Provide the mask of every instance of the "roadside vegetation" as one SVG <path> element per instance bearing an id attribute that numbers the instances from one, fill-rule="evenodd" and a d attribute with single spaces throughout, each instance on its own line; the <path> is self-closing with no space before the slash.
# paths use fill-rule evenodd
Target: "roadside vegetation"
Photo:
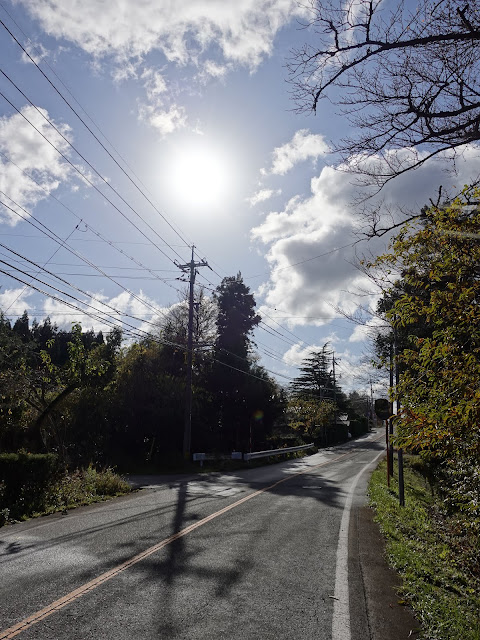
<path id="1" fill-rule="evenodd" d="M 478 384 L 480 377 L 480 273 L 480 187 L 472 186 L 452 202 L 425 208 L 421 217 L 402 227 L 391 243 L 389 252 L 367 265 L 368 271 L 384 290 L 377 309 L 386 326 L 375 340 L 378 367 L 388 368 L 395 366 L 399 375 L 397 384 L 391 388 L 391 398 L 400 408 L 393 420 L 395 427 L 394 444 L 412 454 L 406 467 L 405 508 L 398 507 L 395 482 L 389 492 L 385 486 L 383 469 L 375 473 L 371 485 L 371 500 L 388 543 L 388 557 L 404 578 L 403 596 L 413 606 L 424 626 L 426 637 L 438 640 L 479 640 L 480 634 L 480 396 Z"/>
<path id="2" fill-rule="evenodd" d="M 398 571 L 404 581 L 398 597 L 412 608 L 422 626 L 423 637 L 433 640 L 480 640 L 480 565 L 478 561 L 480 550 L 478 530 L 468 526 L 468 519 L 461 513 L 451 511 L 445 501 L 445 493 L 442 488 L 432 477 L 430 468 L 417 456 L 405 456 L 405 507 L 399 507 L 397 476 L 391 479 L 391 487 L 387 488 L 386 475 L 386 462 L 382 462 L 372 476 L 369 488 L 370 503 L 375 510 L 376 518 L 386 539 L 387 558 L 391 566 Z"/>
<path id="3" fill-rule="evenodd" d="M 127 482 L 110 468 L 98 470 L 91 466 L 73 471 L 66 470 L 60 463 L 59 457 L 55 454 L 31 454 L 24 452 L 6 454 L 0 454 L 0 476 L 2 480 L 0 484 L 0 525 L 58 511 L 64 511 L 81 505 L 85 505 L 130 492 L 131 488 Z"/>

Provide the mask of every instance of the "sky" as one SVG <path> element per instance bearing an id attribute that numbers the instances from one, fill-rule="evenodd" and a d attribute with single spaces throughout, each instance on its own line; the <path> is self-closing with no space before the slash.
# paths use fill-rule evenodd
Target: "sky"
<path id="1" fill-rule="evenodd" d="M 178 264 L 188 264 L 194 244 L 196 261 L 206 260 L 210 266 L 198 268 L 197 283 L 212 291 L 224 277 L 241 273 L 254 295 L 263 321 L 254 334 L 261 363 L 283 384 L 288 384 L 309 352 L 326 344 L 335 352 L 340 383 L 345 389 L 367 390 L 370 375 L 368 338 L 369 328 L 348 320 L 363 308 L 374 308 L 378 295 L 358 267 L 358 259 L 384 251 L 389 238 L 368 241 L 362 236 L 360 216 L 352 203 L 362 191 L 331 151 L 332 142 L 349 131 L 349 124 L 328 101 L 321 102 L 316 113 L 297 114 L 291 97 L 286 64 L 294 49 L 314 40 L 305 7 L 292 0 L 152 0 L 113 2 L 94 0 L 0 0 L 0 307 L 13 321 L 27 309 L 31 319 L 48 317 L 61 328 L 80 320 L 84 329 L 107 330 L 114 323 L 141 336 L 150 331 L 187 287 Z M 439 158 L 389 183 L 374 202 L 419 210 L 442 184 L 454 188 L 480 172 L 475 150 L 467 148 L 457 163 L 457 175 L 447 174 Z"/>

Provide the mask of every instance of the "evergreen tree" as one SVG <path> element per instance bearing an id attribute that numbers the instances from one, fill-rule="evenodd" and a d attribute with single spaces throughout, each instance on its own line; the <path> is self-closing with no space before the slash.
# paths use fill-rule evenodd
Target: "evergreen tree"
<path id="1" fill-rule="evenodd" d="M 321 350 L 313 351 L 311 355 L 304 360 L 300 369 L 301 374 L 291 383 L 290 387 L 292 394 L 298 397 L 334 400 L 338 389 L 333 378 L 332 360 L 333 356 L 332 352 L 327 349 L 328 344 L 325 344 Z"/>
<path id="2" fill-rule="evenodd" d="M 249 378 L 253 365 L 251 350 L 251 333 L 261 319 L 255 311 L 255 300 L 249 289 L 244 283 L 240 273 L 235 276 L 224 278 L 213 296 L 218 306 L 217 327 L 217 335 L 213 352 L 214 358 L 210 383 L 210 388 L 218 407 L 218 418 L 219 434 L 224 448 L 228 449 L 245 447 L 248 441 L 249 418 L 252 408 L 247 400 Z"/>
<path id="3" fill-rule="evenodd" d="M 250 335 L 256 325 L 260 322 L 261 318 L 255 311 L 255 300 L 249 289 L 244 283 L 240 271 L 236 276 L 224 278 L 214 294 L 218 307 L 217 327 L 218 333 L 215 344 L 216 355 L 221 357 L 223 361 L 243 370 L 248 370 L 250 362 L 245 362 L 249 354 L 250 342 Z"/>
<path id="4" fill-rule="evenodd" d="M 29 326 L 29 319 L 27 311 L 25 310 L 21 317 L 18 318 L 14 324 L 13 329 L 14 333 L 20 337 L 23 342 L 29 342 L 32 338 Z"/>

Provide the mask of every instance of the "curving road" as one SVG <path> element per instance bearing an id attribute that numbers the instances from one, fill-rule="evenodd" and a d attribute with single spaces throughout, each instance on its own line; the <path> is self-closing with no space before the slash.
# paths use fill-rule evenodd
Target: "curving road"
<path id="1" fill-rule="evenodd" d="M 145 640 L 273 639 L 364 640 L 370 637 L 361 572 L 349 531 L 352 510 L 364 503 L 367 480 L 383 450 L 381 436 L 375 432 L 356 441 L 302 459 L 233 473 L 136 479 L 145 489 L 118 499 L 0 529 L 0 639 L 84 640 L 88 639 Z"/>

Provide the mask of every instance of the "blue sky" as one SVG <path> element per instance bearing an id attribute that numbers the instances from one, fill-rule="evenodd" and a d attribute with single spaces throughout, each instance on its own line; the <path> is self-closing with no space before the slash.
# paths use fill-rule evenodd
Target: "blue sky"
<path id="1" fill-rule="evenodd" d="M 0 259 L 27 272 L 39 271 L 11 251 L 29 258 L 82 290 L 73 290 L 57 281 L 55 286 L 98 309 L 117 311 L 153 322 L 178 298 L 180 272 L 173 261 L 188 262 L 191 243 L 214 270 L 202 269 L 197 282 L 216 287 L 222 277 L 240 272 L 254 293 L 265 325 L 255 333 L 264 366 L 289 378 L 310 348 L 328 342 L 338 355 L 344 387 L 364 387 L 369 369 L 363 362 L 366 330 L 343 319 L 338 309 L 354 314 L 360 305 L 375 305 L 375 295 L 363 295 L 371 287 L 353 263 L 359 256 L 383 250 L 387 240 L 355 243 L 358 220 L 351 203 L 358 191 L 347 172 L 332 169 L 336 159 L 329 152 L 329 141 L 345 134 L 349 124 L 325 101 L 316 114 L 297 115 L 290 97 L 285 66 L 290 51 L 315 35 L 299 25 L 308 16 L 294 0 L 192 0 L 104 3 L 97 0 L 1 0 L 0 18 L 86 123 L 87 129 L 4 28 L 0 26 L 0 92 L 0 200 L 9 206 L 0 206 Z M 381 194 L 386 204 L 421 208 L 441 183 L 466 183 L 479 163 L 468 151 L 457 167 L 460 176 L 445 175 L 439 161 L 432 162 L 388 185 Z M 13 320 L 26 309 L 32 318 L 49 316 L 62 328 L 79 318 L 85 328 L 101 328 L 101 322 L 79 314 L 1 274 L 0 305 Z M 60 246 L 40 230 L 56 233 L 64 245 Z M 114 278 L 109 279 L 85 263 L 84 258 Z M 149 325 L 122 316 L 124 320 L 148 330 Z M 123 168 L 123 172 L 94 137 L 93 133 Z M 52 277 L 39 274 L 38 278 L 53 283 Z"/>

